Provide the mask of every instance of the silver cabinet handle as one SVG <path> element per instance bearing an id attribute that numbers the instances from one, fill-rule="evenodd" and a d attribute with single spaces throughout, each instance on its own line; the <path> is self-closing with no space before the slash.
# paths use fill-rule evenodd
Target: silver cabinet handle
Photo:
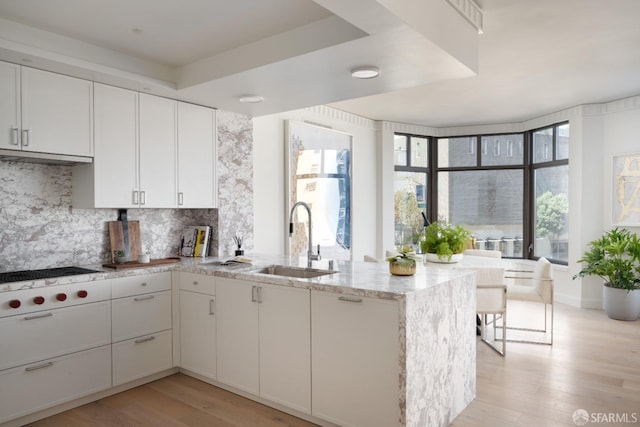
<path id="1" fill-rule="evenodd" d="M 136 205 L 139 203 L 138 198 L 138 191 L 135 191 L 135 189 L 132 193 L 133 199 L 133 204 Z"/>
<path id="2" fill-rule="evenodd" d="M 257 301 L 258 303 L 262 303 L 262 287 L 257 287 L 257 297 L 258 295 Z"/>
<path id="3" fill-rule="evenodd" d="M 146 282 L 142 282 L 141 285 L 142 287 L 146 287 L 147 285 L 147 283 Z"/>
<path id="4" fill-rule="evenodd" d="M 183 192 L 179 192 L 178 195 L 178 205 L 181 206 L 184 204 L 183 197 L 184 199 L 183 194 Z"/>
<path id="5" fill-rule="evenodd" d="M 146 196 L 145 191 L 140 191 L 140 204 L 143 205 L 146 203 Z"/>
<path id="6" fill-rule="evenodd" d="M 197 286 L 199 283 L 198 281 L 194 280 L 192 283 L 192 284 Z"/>
<path id="7" fill-rule="evenodd" d="M 215 313 L 215 299 L 210 299 L 210 309 L 209 313 L 210 315 L 214 315 Z"/>
<path id="8" fill-rule="evenodd" d="M 149 296 L 138 297 L 134 298 L 134 301 L 142 301 L 154 299 L 156 297 L 153 295 L 147 295 Z"/>
<path id="9" fill-rule="evenodd" d="M 31 131 L 28 129 L 23 129 L 22 146 L 27 147 L 25 146 L 29 146 L 30 140 L 30 135 Z"/>
<path id="10" fill-rule="evenodd" d="M 17 128 L 13 128 L 11 129 L 12 135 L 11 144 L 14 145 L 19 145 L 19 129 Z"/>
<path id="11" fill-rule="evenodd" d="M 48 362 L 42 364 L 25 368 L 25 372 L 29 372 L 45 368 L 53 366 L 53 362 Z"/>
<path id="12" fill-rule="evenodd" d="M 356 303 L 362 303 L 363 301 L 363 299 L 362 298 L 358 298 L 341 296 L 341 297 L 337 298 L 341 301 Z"/>
<path id="13" fill-rule="evenodd" d="M 150 337 L 140 338 L 133 342 L 137 344 L 150 341 L 155 340 L 155 336 L 148 336 Z"/>
<path id="14" fill-rule="evenodd" d="M 29 316 L 24 317 L 24 320 L 31 320 L 43 318 L 52 317 L 53 315 L 54 314 L 50 312 L 48 313 L 41 314 Z"/>
<path id="15" fill-rule="evenodd" d="M 252 286 L 252 298 L 251 302 L 257 302 L 257 296 L 256 298 L 257 290 L 257 286 Z"/>

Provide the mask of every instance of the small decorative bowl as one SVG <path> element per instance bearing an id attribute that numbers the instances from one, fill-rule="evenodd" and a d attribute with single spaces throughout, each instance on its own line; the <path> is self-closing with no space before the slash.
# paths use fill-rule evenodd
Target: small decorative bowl
<path id="1" fill-rule="evenodd" d="M 150 263 L 150 254 L 139 254 L 138 257 L 138 263 Z"/>

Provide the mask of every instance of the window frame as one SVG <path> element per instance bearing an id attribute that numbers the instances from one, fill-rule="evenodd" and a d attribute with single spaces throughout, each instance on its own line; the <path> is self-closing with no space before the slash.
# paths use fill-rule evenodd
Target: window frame
<path id="1" fill-rule="evenodd" d="M 538 260 L 541 257 L 535 256 L 535 199 L 535 174 L 537 169 L 551 168 L 561 166 L 569 166 L 569 158 L 563 159 L 557 159 L 558 132 L 558 128 L 565 125 L 570 125 L 570 121 L 565 121 L 529 130 L 525 133 L 529 140 L 527 144 L 529 148 L 530 154 L 529 170 L 527 174 L 529 195 L 525 201 L 526 208 L 525 214 L 529 219 L 527 223 L 528 229 L 529 241 L 526 247 L 529 257 L 524 259 Z M 550 161 L 533 163 L 533 136 L 536 131 L 552 128 L 552 158 Z M 568 265 L 568 261 L 551 258 L 547 258 L 551 263 L 562 265 Z"/>
<path id="2" fill-rule="evenodd" d="M 437 137 L 399 132 L 394 132 L 394 136 L 404 136 L 406 147 L 406 166 L 396 166 L 394 156 L 394 171 L 415 172 L 423 172 L 427 174 L 427 182 L 425 198 L 427 202 L 426 216 L 430 222 L 437 219 L 438 211 L 438 172 L 457 172 L 491 170 L 522 170 L 523 180 L 523 216 L 523 244 L 522 257 L 514 257 L 514 259 L 536 260 L 540 257 L 535 256 L 535 174 L 538 169 L 569 165 L 569 158 L 563 159 L 557 159 L 558 141 L 558 128 L 566 125 L 570 125 L 570 121 L 564 121 L 521 132 L 511 132 L 457 135 Z M 496 165 L 482 165 L 482 137 L 506 136 L 506 135 L 522 135 L 523 145 L 523 157 L 522 164 Z M 475 139 L 476 166 L 454 166 L 440 167 L 438 163 L 438 155 L 439 139 L 466 138 Z M 546 129 L 552 129 L 552 157 L 551 161 L 533 163 L 533 133 Z M 425 138 L 428 142 L 428 161 L 426 167 L 417 167 L 411 166 L 411 137 Z M 550 262 L 561 265 L 568 265 L 568 261 L 549 258 Z"/>
<path id="3" fill-rule="evenodd" d="M 427 204 L 426 210 L 424 211 L 428 221 L 431 222 L 433 217 L 432 195 L 433 188 L 430 182 L 432 173 L 434 159 L 433 156 L 434 137 L 402 132 L 394 132 L 394 173 L 398 172 L 421 173 L 425 175 L 426 186 L 425 187 L 425 200 Z M 412 166 L 411 161 L 412 157 L 411 152 L 411 139 L 413 137 L 427 140 L 427 166 Z M 406 165 L 395 165 L 395 136 L 401 136 L 405 138 L 406 160 Z"/>

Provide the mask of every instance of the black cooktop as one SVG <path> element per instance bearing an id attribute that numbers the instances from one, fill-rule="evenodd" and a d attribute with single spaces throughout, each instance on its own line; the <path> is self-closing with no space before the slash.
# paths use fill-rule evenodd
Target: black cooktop
<path id="1" fill-rule="evenodd" d="M 94 273 L 99 271 L 78 267 L 61 267 L 57 268 L 52 268 L 36 270 L 28 270 L 8 272 L 0 273 L 0 283 L 5 283 L 23 281 L 27 281 L 57 277 Z"/>

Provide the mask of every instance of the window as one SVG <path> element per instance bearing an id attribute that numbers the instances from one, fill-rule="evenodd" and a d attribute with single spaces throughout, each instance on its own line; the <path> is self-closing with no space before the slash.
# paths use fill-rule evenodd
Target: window
<path id="1" fill-rule="evenodd" d="M 532 248 L 534 257 L 542 257 L 562 263 L 568 263 L 568 257 L 568 156 L 569 124 L 563 124 L 532 131 L 533 155 L 532 177 L 533 187 L 533 240 Z"/>
<path id="2" fill-rule="evenodd" d="M 470 229 L 479 249 L 500 250 L 505 258 L 534 258 L 545 257 L 551 261 L 566 264 L 568 260 L 568 174 L 570 126 L 567 122 L 522 133 L 438 138 L 431 147 L 428 138 L 396 133 L 394 138 L 395 180 L 395 244 L 417 244 L 416 234 L 422 231 L 423 223 L 422 214 L 431 219 L 437 217 Z"/>
<path id="3" fill-rule="evenodd" d="M 394 245 L 411 245 L 419 252 L 419 235 L 423 233 L 424 219 L 427 214 L 429 159 L 429 137 L 403 134 L 395 134 L 394 139 L 394 160 L 395 166 L 394 189 L 394 212 L 395 232 Z"/>
<path id="4" fill-rule="evenodd" d="M 491 135 L 457 138 L 442 138 L 438 140 L 437 151 L 437 206 L 438 218 L 462 225 L 470 230 L 476 240 L 476 246 L 481 249 L 500 250 L 505 257 L 523 257 L 524 221 L 524 165 L 525 147 L 523 134 L 508 134 L 504 135 Z"/>

